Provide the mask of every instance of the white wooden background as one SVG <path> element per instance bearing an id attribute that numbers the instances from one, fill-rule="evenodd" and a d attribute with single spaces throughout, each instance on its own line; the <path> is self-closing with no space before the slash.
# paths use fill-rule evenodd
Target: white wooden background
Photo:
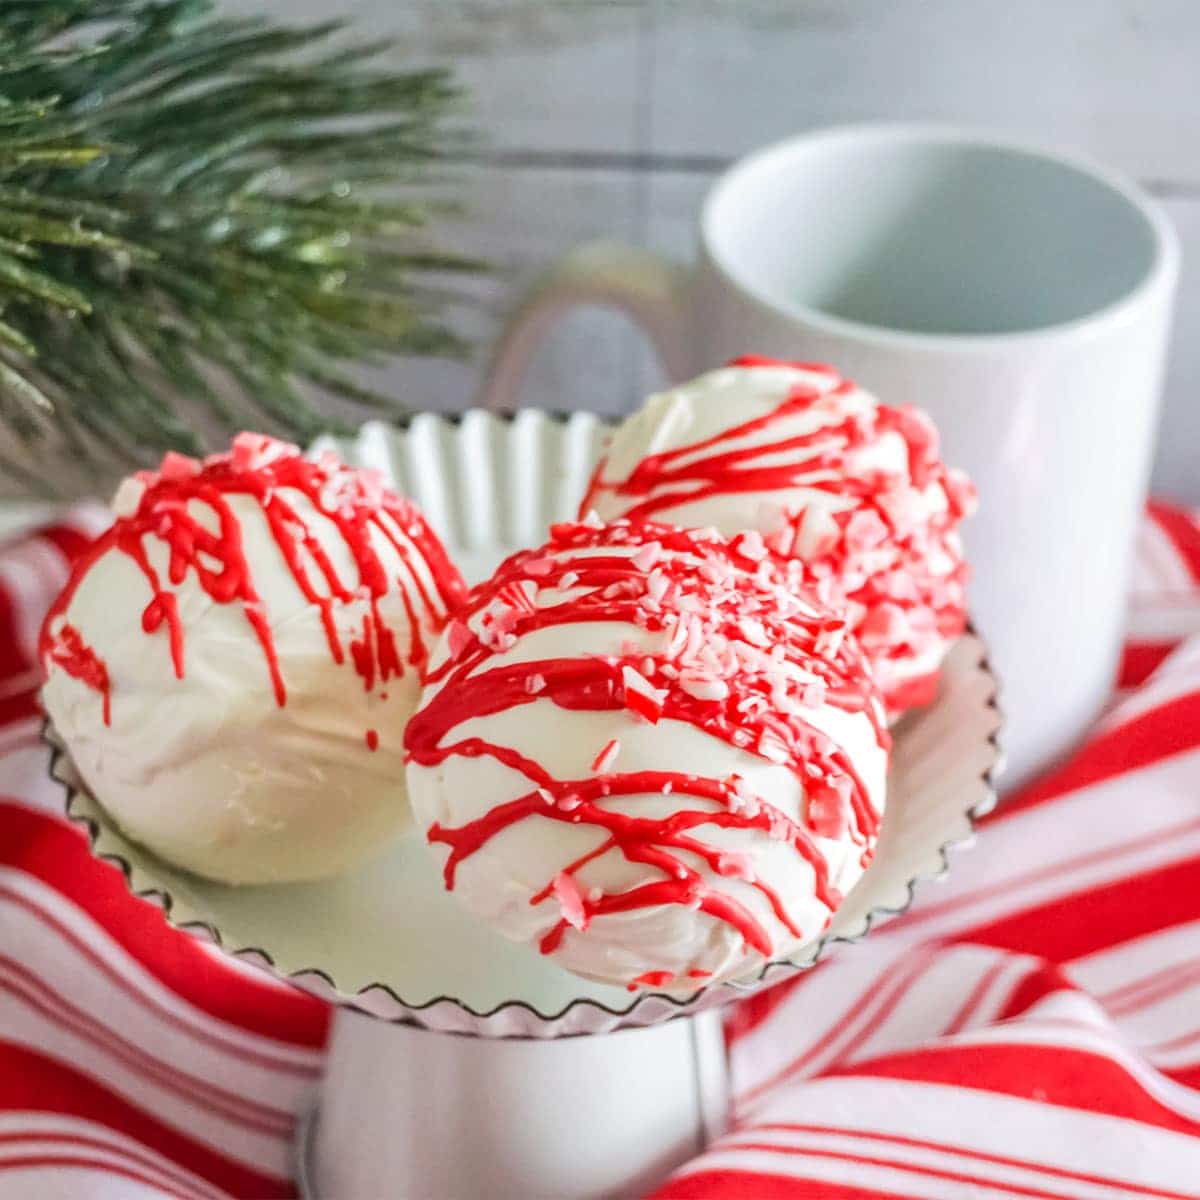
<path id="1" fill-rule="evenodd" d="M 523 284 L 557 253 L 585 238 L 616 237 L 686 257 L 692 248 L 692 221 L 707 185 L 727 162 L 762 143 L 821 124 L 880 118 L 943 119 L 1086 150 L 1139 178 L 1165 204 L 1184 241 L 1185 275 L 1175 335 L 1163 441 L 1154 483 L 1162 492 L 1200 502 L 1200 0 L 708 0 L 646 0 L 634 3 L 507 0 L 228 0 L 237 9 L 265 8 L 294 19 L 344 14 L 369 33 L 399 35 L 395 61 L 454 64 L 471 94 L 470 119 L 483 136 L 476 161 L 453 167 L 471 213 L 450 232 L 462 249 L 489 257 L 500 268 L 494 279 L 470 285 L 458 322 L 484 345 Z M 658 376 L 648 353 L 624 320 L 609 313 L 582 313 L 562 325 L 541 356 L 528 386 L 527 403 L 624 412 Z M 384 378 L 416 406 L 454 409 L 472 402 L 483 355 L 470 364 L 396 364 Z"/>

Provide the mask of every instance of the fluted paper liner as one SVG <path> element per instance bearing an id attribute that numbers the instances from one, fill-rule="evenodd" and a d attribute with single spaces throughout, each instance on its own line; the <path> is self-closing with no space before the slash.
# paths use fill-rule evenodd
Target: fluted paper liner
<path id="1" fill-rule="evenodd" d="M 67 812 L 88 828 L 94 853 L 120 867 L 133 893 L 161 907 L 172 925 L 218 942 L 228 953 L 258 964 L 328 1000 L 389 1020 L 409 1020 L 433 1030 L 493 1037 L 554 1037 L 645 1025 L 725 1003 L 809 967 L 835 943 L 862 938 L 880 917 L 907 909 L 917 884 L 945 873 L 948 849 L 971 838 L 974 821 L 995 804 L 993 777 L 999 766 L 997 689 L 980 637 L 970 632 L 950 652 L 937 702 L 906 717 L 897 729 L 885 818 L 874 862 L 845 900 L 826 934 L 791 957 L 768 964 L 751 980 L 712 986 L 688 997 L 628 991 L 576 978 L 526 947 L 510 943 L 468 913 L 443 888 L 437 865 L 415 830 L 392 845 L 379 860 L 330 881 L 260 887 L 229 887 L 176 871 L 122 835 L 82 784 L 53 729 L 47 729 L 54 774 L 67 788 Z M 542 542 L 548 523 L 572 517 L 597 456 L 605 427 L 591 414 L 556 416 L 528 409 L 509 420 L 473 409 L 458 419 L 422 414 L 401 429 L 371 422 L 351 441 L 321 440 L 355 464 L 375 467 L 419 505 L 472 581 L 483 577 L 512 549 Z"/>

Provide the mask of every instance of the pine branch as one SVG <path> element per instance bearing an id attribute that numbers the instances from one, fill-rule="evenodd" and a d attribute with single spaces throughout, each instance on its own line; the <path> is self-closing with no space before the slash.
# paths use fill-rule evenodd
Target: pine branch
<path id="1" fill-rule="evenodd" d="M 399 353 L 449 355 L 463 349 L 439 316 L 444 300 L 437 276 L 481 267 L 434 244 L 426 224 L 440 208 L 429 170 L 456 139 L 446 127 L 459 93 L 442 71 L 391 72 L 373 65 L 380 48 L 335 43 L 341 23 L 286 28 L 261 19 L 217 16 L 211 0 L 6 0 L 0 10 L 0 420 L 32 450 L 50 430 L 57 430 L 74 455 L 144 458 L 165 448 L 203 449 L 192 415 L 200 411 L 223 429 L 255 420 L 292 436 L 309 437 L 326 424 L 306 396 L 307 384 L 369 406 L 395 410 L 393 402 L 355 384 L 345 367 Z"/>

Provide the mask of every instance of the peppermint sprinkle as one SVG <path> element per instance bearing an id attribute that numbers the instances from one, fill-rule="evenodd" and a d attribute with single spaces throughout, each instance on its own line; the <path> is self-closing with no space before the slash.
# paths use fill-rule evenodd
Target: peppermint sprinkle
<path id="1" fill-rule="evenodd" d="M 169 450 L 163 458 L 158 473 L 163 480 L 176 481 L 193 477 L 201 471 L 201 463 L 193 458 Z"/>
<path id="2" fill-rule="evenodd" d="M 826 658 L 834 658 L 840 650 L 846 634 L 846 626 L 844 621 L 831 622 L 817 637 L 815 645 L 816 652 Z"/>
<path id="3" fill-rule="evenodd" d="M 749 857 L 744 854 L 730 851 L 726 851 L 718 855 L 716 862 L 717 873 L 724 877 L 741 879 L 747 882 L 753 882 L 755 877 Z"/>
<path id="4" fill-rule="evenodd" d="M 447 642 L 451 658 L 455 660 L 459 659 L 473 643 L 475 639 L 469 627 L 459 620 L 453 620 L 446 629 Z"/>
<path id="5" fill-rule="evenodd" d="M 738 628 L 745 640 L 755 647 L 766 648 L 770 645 L 770 640 L 761 621 L 751 617 L 745 616 L 740 619 Z"/>
<path id="6" fill-rule="evenodd" d="M 680 675 L 679 685 L 682 690 L 696 699 L 703 701 L 720 701 L 726 699 L 729 695 L 729 686 L 722 680 L 701 677 L 692 672 L 685 671 Z"/>
<path id="7" fill-rule="evenodd" d="M 591 771 L 601 774 L 607 773 L 617 758 L 620 752 L 620 741 L 614 737 L 601 750 L 591 764 Z"/>
<path id="8" fill-rule="evenodd" d="M 538 610 L 533 598 L 536 594 L 536 586 L 529 581 L 519 581 L 509 585 L 501 590 L 498 597 L 500 601 L 514 611 L 528 615 L 535 613 Z"/>
<path id="9" fill-rule="evenodd" d="M 631 561 L 640 571 L 649 571 L 660 558 L 662 551 L 662 546 L 660 542 L 654 541 L 645 544 L 634 554 Z"/>
<path id="10" fill-rule="evenodd" d="M 757 563 L 766 557 L 768 550 L 760 532 L 756 530 L 748 530 L 740 535 L 734 542 L 734 548 L 744 558 Z"/>
<path id="11" fill-rule="evenodd" d="M 574 877 L 564 871 L 555 876 L 552 883 L 552 891 L 558 901 L 563 919 L 574 928 L 581 931 L 586 929 L 589 921 L 582 893 Z"/>
<path id="12" fill-rule="evenodd" d="M 790 756 L 788 747 L 779 735 L 772 730 L 764 728 L 760 734 L 757 746 L 758 753 L 764 758 L 777 764 L 783 764 L 789 761 Z"/>
<path id="13" fill-rule="evenodd" d="M 630 666 L 623 666 L 622 671 L 622 680 L 626 707 L 644 718 L 652 724 L 656 724 L 662 714 L 666 692 L 655 688 L 643 675 Z"/>

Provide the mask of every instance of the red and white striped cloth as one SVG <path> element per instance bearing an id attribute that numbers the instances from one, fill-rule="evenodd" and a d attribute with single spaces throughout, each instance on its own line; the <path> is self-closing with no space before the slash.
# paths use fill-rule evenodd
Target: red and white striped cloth
<path id="1" fill-rule="evenodd" d="M 1154 504 L 1142 529 L 1131 628 L 1118 699 L 1084 749 L 1049 776 L 1001 805 L 942 885 L 925 886 L 912 910 L 803 977 L 743 1002 L 728 1020 L 737 1109 L 734 1129 L 660 1188 L 655 1200 L 909 1197 L 1200 1198 L 1200 517 Z M 90 529 L 87 514 L 78 515 L 0 553 L 0 1199 L 293 1196 L 288 1152 L 295 1121 L 317 1088 L 329 1015 L 325 1005 L 168 928 L 154 908 L 130 898 L 117 871 L 90 858 L 84 836 L 60 817 L 61 791 L 48 779 L 35 702 L 34 642 L 39 619 Z"/>

